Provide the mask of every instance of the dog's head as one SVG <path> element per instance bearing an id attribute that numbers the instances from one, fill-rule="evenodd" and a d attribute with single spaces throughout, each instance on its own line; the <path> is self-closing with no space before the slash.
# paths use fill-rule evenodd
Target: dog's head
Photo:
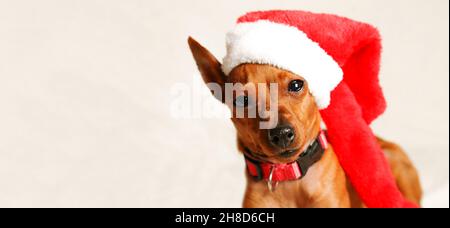
<path id="1" fill-rule="evenodd" d="M 217 89 L 213 94 L 222 102 L 228 106 L 233 112 L 232 121 L 237 129 L 238 141 L 240 149 L 249 156 L 259 160 L 275 163 L 285 163 L 295 160 L 300 154 L 319 133 L 321 120 L 318 108 L 313 97 L 309 91 L 308 84 L 301 76 L 269 65 L 261 64 L 243 64 L 236 67 L 227 76 L 223 73 L 220 62 L 206 49 L 190 37 L 188 42 L 197 65 L 205 83 L 209 84 L 213 83 L 220 88 L 221 94 L 217 94 Z M 262 117 L 257 110 L 257 116 L 249 117 L 251 110 L 267 109 L 272 103 L 277 103 L 276 112 L 266 112 L 270 114 Z M 277 93 L 276 102 L 271 102 L 269 98 L 275 88 L 268 85 L 275 82 Z M 234 93 L 227 93 L 226 83 L 232 86 L 238 84 L 242 87 L 233 87 Z M 260 124 L 265 121 L 273 124 L 269 129 L 262 129 Z M 241 117 L 236 112 L 240 109 L 244 111 L 246 115 Z"/>

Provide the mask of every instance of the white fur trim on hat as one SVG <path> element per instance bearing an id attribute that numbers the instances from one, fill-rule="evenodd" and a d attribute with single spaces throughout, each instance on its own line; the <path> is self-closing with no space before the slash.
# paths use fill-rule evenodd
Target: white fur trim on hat
<path id="1" fill-rule="evenodd" d="M 227 76 L 237 65 L 245 63 L 268 64 L 289 71 L 302 77 L 307 81 L 311 92 L 315 98 L 316 102 L 320 109 L 324 109 L 329 105 L 331 92 L 338 84 L 342 79 L 343 74 L 342 70 L 336 61 L 329 55 L 315 42 L 308 38 L 306 34 L 295 27 L 283 24 L 275 23 L 265 20 L 261 20 L 254 22 L 238 23 L 235 28 L 227 34 L 226 40 L 227 48 L 227 54 L 223 60 L 222 69 Z"/>

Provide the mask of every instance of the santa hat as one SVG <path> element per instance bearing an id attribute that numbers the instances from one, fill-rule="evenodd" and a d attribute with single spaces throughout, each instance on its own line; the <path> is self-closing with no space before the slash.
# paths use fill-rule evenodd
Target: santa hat
<path id="1" fill-rule="evenodd" d="M 372 26 L 345 18 L 327 14 L 318 14 L 301 11 L 279 11 L 271 11 L 251 12 L 239 18 L 236 27 L 227 34 L 227 54 L 224 58 L 222 68 L 225 74 L 229 74 L 236 66 L 245 63 L 269 64 L 302 76 L 307 80 L 311 92 L 315 99 L 327 128 L 328 134 L 328 139 L 332 145 L 340 163 L 363 202 L 369 207 L 414 207 L 415 205 L 405 200 L 397 187 L 389 166 L 379 145 L 369 125 L 374 119 L 384 112 L 386 105 L 383 94 L 378 82 L 378 77 L 381 47 L 380 36 L 377 30 Z"/>

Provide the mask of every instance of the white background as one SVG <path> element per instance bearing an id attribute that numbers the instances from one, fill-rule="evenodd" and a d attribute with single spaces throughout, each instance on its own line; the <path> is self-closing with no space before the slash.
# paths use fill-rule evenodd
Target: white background
<path id="1" fill-rule="evenodd" d="M 50 1 L 0 0 L 0 207 L 240 207 L 245 185 L 243 160 L 236 150 L 234 129 L 228 119 L 203 119 L 177 120 L 170 116 L 171 86 L 178 82 L 192 84 L 193 77 L 199 77 L 186 42 L 188 35 L 194 36 L 220 58 L 225 54 L 224 35 L 238 16 L 248 11 L 267 9 L 299 9 L 331 13 L 370 23 L 378 27 L 384 39 L 383 61 L 380 78 L 388 103 L 388 111 L 372 125 L 376 133 L 400 144 L 406 149 L 419 170 L 425 193 L 424 206 L 449 206 L 449 59 L 448 0 L 442 0 L 345 0 L 245 1 L 229 0 L 213 1 L 201 0 L 120 1 L 116 0 Z"/>

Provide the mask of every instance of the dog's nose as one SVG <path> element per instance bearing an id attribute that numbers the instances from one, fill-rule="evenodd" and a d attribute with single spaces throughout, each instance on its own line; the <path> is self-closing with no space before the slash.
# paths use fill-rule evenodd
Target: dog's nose
<path id="1" fill-rule="evenodd" d="M 293 141 L 295 137 L 295 133 L 293 128 L 289 126 L 279 126 L 277 127 L 269 130 L 268 133 L 268 138 L 271 143 L 272 144 L 277 147 L 281 148 L 285 148 L 289 146 Z"/>

